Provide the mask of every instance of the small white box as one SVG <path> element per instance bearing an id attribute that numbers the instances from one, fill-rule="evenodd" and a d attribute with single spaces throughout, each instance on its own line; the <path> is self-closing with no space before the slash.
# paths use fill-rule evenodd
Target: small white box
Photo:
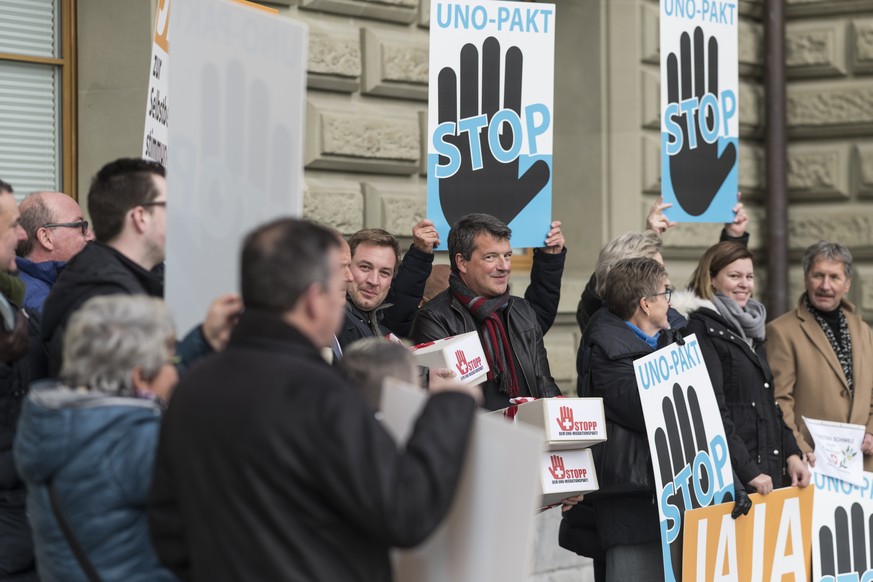
<path id="1" fill-rule="evenodd" d="M 456 374 L 454 380 L 462 383 L 475 385 L 484 381 L 489 369 L 485 354 L 477 332 L 471 332 L 417 345 L 410 348 L 419 365 L 435 368 L 447 368 L 453 370 Z"/>
<path id="2" fill-rule="evenodd" d="M 517 421 L 536 426 L 543 430 L 547 450 L 551 451 L 586 448 L 607 440 L 603 403 L 601 398 L 546 398 L 519 405 L 515 417 Z"/>
<path id="3" fill-rule="evenodd" d="M 542 496 L 542 505 L 546 506 L 555 504 L 566 498 L 598 490 L 599 486 L 590 449 L 551 451 L 542 453 L 540 467 L 540 492 Z"/>

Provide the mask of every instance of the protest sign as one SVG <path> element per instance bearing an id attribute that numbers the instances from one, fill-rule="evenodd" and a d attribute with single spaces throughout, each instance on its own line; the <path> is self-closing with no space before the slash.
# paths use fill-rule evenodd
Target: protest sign
<path id="1" fill-rule="evenodd" d="M 816 488 L 812 528 L 812 582 L 873 582 L 873 473 L 863 472 L 863 484 L 855 485 L 814 470 L 812 482 Z"/>
<path id="2" fill-rule="evenodd" d="M 660 520 L 666 582 L 681 580 L 683 513 L 688 510 L 733 500 L 733 477 L 723 423 L 711 383 L 696 337 L 693 333 L 685 339 L 683 345 L 675 343 L 635 361 L 634 365 L 653 463 Z"/>
<path id="3" fill-rule="evenodd" d="M 271 14 L 261 8 L 226 0 L 188 0 L 174 3 L 172 23 L 173 65 L 169 88 L 173 98 L 174 117 L 169 134 L 172 150 L 168 172 L 167 297 L 180 330 L 187 330 L 201 319 L 211 299 L 220 293 L 237 290 L 239 248 L 243 236 L 255 226 L 279 216 L 302 214 L 304 121 L 307 51 L 307 27 L 301 22 Z"/>
<path id="4" fill-rule="evenodd" d="M 729 222 L 733 220 L 732 208 L 737 203 L 739 127 L 738 104 L 738 45 L 737 26 L 739 18 L 737 0 L 660 0 L 661 128 L 661 188 L 664 202 L 674 204 L 664 213 L 672 221 Z"/>
<path id="5" fill-rule="evenodd" d="M 423 544 L 415 548 L 394 552 L 396 582 L 434 582 L 457 581 L 497 582 L 524 582 L 529 574 L 535 512 L 540 500 L 537 494 L 540 459 L 542 455 L 542 435 L 538 430 L 508 422 L 502 416 L 479 413 L 476 418 L 455 499 L 446 519 Z M 427 397 L 424 391 L 389 380 L 384 384 L 382 400 L 383 419 L 389 429 L 401 443 L 406 440 L 414 422 Z"/>
<path id="6" fill-rule="evenodd" d="M 753 503 L 750 513 L 735 520 L 731 518 L 733 502 L 687 511 L 685 516 L 682 578 L 684 582 L 759 582 L 784 579 L 806 581 L 810 572 L 812 520 L 814 488 L 789 487 L 775 490 L 766 496 L 757 494 L 749 495 Z"/>
<path id="7" fill-rule="evenodd" d="M 159 0 L 157 7 L 150 68 L 148 94 L 145 118 L 143 157 L 166 165 L 168 154 L 168 128 L 169 106 L 168 102 L 169 68 L 168 58 L 169 50 L 170 10 L 171 0 Z"/>
<path id="8" fill-rule="evenodd" d="M 821 474 L 838 478 L 856 485 L 862 485 L 864 481 L 863 456 L 861 448 L 866 429 L 863 425 L 859 425 L 817 420 L 808 418 L 804 416 L 803 419 L 815 443 L 816 470 Z"/>
<path id="9" fill-rule="evenodd" d="M 543 246 L 551 221 L 554 48 L 555 8 L 554 4 L 487 1 L 478 2 L 433 0 L 431 6 L 427 168 L 428 172 L 427 215 L 435 224 L 441 240 L 446 241 L 451 225 L 466 213 L 479 212 L 496 216 L 513 229 L 512 242 L 515 248 Z"/>

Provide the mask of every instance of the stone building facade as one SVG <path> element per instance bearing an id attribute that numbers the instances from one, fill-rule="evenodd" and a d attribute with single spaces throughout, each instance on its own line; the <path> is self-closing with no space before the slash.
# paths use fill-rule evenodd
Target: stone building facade
<path id="1" fill-rule="evenodd" d="M 310 25 L 304 214 L 349 234 L 363 227 L 381 227 L 408 237 L 413 224 L 425 215 L 425 146 L 427 97 L 429 0 L 271 0 L 282 16 L 301 20 Z M 554 172 L 554 217 L 563 220 L 569 252 L 559 317 L 546 339 L 554 375 L 567 394 L 575 392 L 575 354 L 580 338 L 573 316 L 578 298 L 591 272 L 600 245 L 620 233 L 641 228 L 646 210 L 660 191 L 658 7 L 657 0 L 553 0 L 557 3 Z M 792 302 L 802 288 L 799 259 L 804 247 L 822 237 L 842 241 L 854 251 L 859 266 L 851 297 L 873 321 L 873 0 L 787 0 L 787 88 L 790 278 Z M 104 161 L 123 155 L 139 155 L 151 30 L 156 0 L 79 0 L 79 192 L 86 192 L 88 180 Z M 766 260 L 765 221 L 763 47 L 763 0 L 740 0 L 740 187 L 751 216 L 752 245 L 763 264 Z M 592 578 L 586 561 L 556 547 L 558 516 L 555 510 L 539 516 L 535 582 L 581 582 Z M 701 251 L 717 240 L 719 225 L 683 225 L 665 236 L 665 254 L 675 286 L 684 285 Z M 522 289 L 527 275 L 519 268 L 513 284 Z M 758 289 L 766 294 L 764 267 L 760 267 Z"/>

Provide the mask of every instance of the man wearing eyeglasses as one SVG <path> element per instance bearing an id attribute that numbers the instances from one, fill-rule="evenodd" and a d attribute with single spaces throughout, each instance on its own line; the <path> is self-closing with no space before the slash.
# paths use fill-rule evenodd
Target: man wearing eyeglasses
<path id="1" fill-rule="evenodd" d="M 164 291 L 163 275 L 154 270 L 165 260 L 167 187 L 164 166 L 147 160 L 122 158 L 106 164 L 95 176 L 88 193 L 88 206 L 93 224 L 95 241 L 87 246 L 67 264 L 45 302 L 42 321 L 42 338 L 47 347 L 49 375 L 56 376 L 62 359 L 62 338 L 69 316 L 93 296 L 115 294 L 143 294 L 162 298 Z M 241 306 L 239 296 L 230 294 L 220 297 L 210 307 L 203 325 L 194 329 L 176 348 L 183 364 L 206 352 L 223 348 Z"/>
<path id="2" fill-rule="evenodd" d="M 16 262 L 19 272 L 19 278 L 24 282 L 26 289 L 24 301 L 25 307 L 41 312 L 46 298 L 66 263 L 82 250 L 94 237 L 78 203 L 69 196 L 59 192 L 35 192 L 23 200 L 19 206 L 21 224 L 28 237 L 18 245 Z"/>

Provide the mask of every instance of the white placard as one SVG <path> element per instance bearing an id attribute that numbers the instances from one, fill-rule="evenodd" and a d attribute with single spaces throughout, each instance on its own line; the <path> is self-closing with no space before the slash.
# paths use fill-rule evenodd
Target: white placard
<path id="1" fill-rule="evenodd" d="M 166 165 L 168 158 L 168 133 L 169 111 L 168 93 L 169 81 L 169 50 L 170 12 L 171 0 L 159 0 L 156 15 L 149 77 L 148 98 L 146 107 L 143 149 L 143 157 Z"/>
<path id="2" fill-rule="evenodd" d="M 173 122 L 170 127 L 170 141 L 173 153 L 168 168 L 167 298 L 181 333 L 202 319 L 209 303 L 217 294 L 238 290 L 239 255 L 242 237 L 256 225 L 281 216 L 298 216 L 302 213 L 304 117 L 307 51 L 307 26 L 302 23 L 228 0 L 189 0 L 173 3 L 173 65 L 169 89 L 173 97 Z"/>
<path id="3" fill-rule="evenodd" d="M 738 23 L 739 19 L 738 0 L 660 0 L 661 171 L 661 190 L 664 202 L 674 204 L 664 212 L 671 221 L 730 222 L 734 219 L 732 209 L 737 202 L 739 145 Z"/>
<path id="4" fill-rule="evenodd" d="M 527 579 L 531 564 L 535 512 L 540 502 L 537 492 L 540 460 L 542 452 L 542 435 L 534 429 L 512 424 L 500 416 L 479 413 L 476 419 L 455 500 L 446 519 L 424 543 L 414 549 L 395 552 L 395 581 L 400 582 L 435 582 L 458 581 L 495 582 L 522 582 Z M 396 382 L 385 381 L 382 398 L 383 419 L 390 431 L 401 441 L 405 440 L 427 396 L 425 392 L 411 387 L 405 389 Z"/>
<path id="5" fill-rule="evenodd" d="M 670 582 L 681 580 L 682 547 L 682 528 L 685 511 L 724 502 L 734 489 L 733 475 L 723 423 L 710 379 L 696 336 L 692 334 L 684 339 L 684 345 L 673 344 L 633 362 L 644 415 L 655 476 L 664 558 L 665 581 Z"/>
<path id="6" fill-rule="evenodd" d="M 861 485 L 855 485 L 837 478 L 825 475 L 814 469 L 812 482 L 815 487 L 812 530 L 812 582 L 873 582 L 873 556 L 870 551 L 873 546 L 873 473 L 864 472 Z"/>
<path id="7" fill-rule="evenodd" d="M 542 247 L 551 222 L 552 188 L 552 161 L 555 4 L 528 2 L 431 0 L 428 129 L 428 218 L 433 221 L 443 241 L 447 240 L 450 227 L 465 213 L 480 212 L 494 215 L 511 227 L 513 247 Z"/>
<path id="8" fill-rule="evenodd" d="M 859 425 L 811 419 L 803 416 L 804 421 L 814 441 L 815 446 L 814 451 L 816 462 L 815 468 L 819 473 L 841 479 L 856 485 L 862 485 L 864 481 L 863 456 L 861 448 L 866 429 L 863 425 Z"/>

